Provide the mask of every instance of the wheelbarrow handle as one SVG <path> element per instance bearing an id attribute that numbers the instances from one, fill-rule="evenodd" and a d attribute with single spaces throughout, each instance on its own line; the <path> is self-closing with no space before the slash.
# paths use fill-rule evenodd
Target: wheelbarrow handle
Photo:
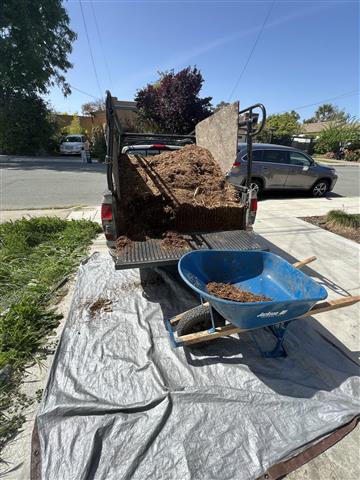
<path id="1" fill-rule="evenodd" d="M 177 341 L 181 342 L 185 345 L 188 345 L 202 342 L 239 333 L 245 332 L 249 330 L 239 328 L 231 324 L 230 324 L 216 328 L 214 333 L 210 333 L 206 330 L 201 332 L 193 333 L 177 337 Z M 360 295 L 356 296 L 351 296 L 335 300 L 322 302 L 316 305 L 306 313 L 297 319 L 302 319 L 314 315 L 334 310 L 355 304 L 360 301 Z"/>
<path id="2" fill-rule="evenodd" d="M 317 258 L 316 256 L 312 256 L 300 261 L 293 263 L 293 267 L 298 269 L 316 260 Z M 174 317 L 170 320 L 170 324 L 173 325 L 177 324 L 183 317 L 184 314 L 190 312 L 191 309 L 189 310 L 180 314 Z M 209 302 L 204 302 L 203 305 L 205 307 L 209 307 Z"/>
<path id="3" fill-rule="evenodd" d="M 300 261 L 294 263 L 293 266 L 293 267 L 297 268 L 301 268 L 306 265 L 316 260 L 317 258 L 316 256 L 312 256 Z"/>

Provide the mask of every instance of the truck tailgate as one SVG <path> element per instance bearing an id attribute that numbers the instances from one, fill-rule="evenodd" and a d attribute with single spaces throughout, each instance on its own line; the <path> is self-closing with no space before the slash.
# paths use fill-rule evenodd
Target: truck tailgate
<path id="1" fill-rule="evenodd" d="M 240 230 L 232 230 L 232 231 L 205 233 L 187 234 L 182 236 L 189 242 L 189 248 L 162 248 L 161 239 L 149 239 L 145 241 L 134 242 L 119 252 L 111 251 L 115 264 L 115 268 L 118 270 L 141 267 L 150 267 L 163 266 L 177 263 L 181 256 L 191 250 L 204 249 L 245 250 L 263 250 L 260 237 L 255 232 Z"/>

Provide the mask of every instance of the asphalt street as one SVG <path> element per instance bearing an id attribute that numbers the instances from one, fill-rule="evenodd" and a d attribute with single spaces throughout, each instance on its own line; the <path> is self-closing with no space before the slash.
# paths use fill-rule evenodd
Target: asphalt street
<path id="1" fill-rule="evenodd" d="M 98 163 L 90 164 L 81 163 L 79 157 L 39 159 L 33 158 L 25 159 L 21 158 L 9 159 L 4 156 L 0 156 L 0 210 L 54 207 L 98 205 L 101 201 L 103 192 L 106 187 L 106 166 Z M 351 197 L 360 196 L 360 166 L 340 166 L 336 169 L 339 177 L 334 190 L 328 195 Z M 266 197 L 283 199 L 302 196 L 307 197 L 306 193 L 284 192 L 270 192 Z"/>

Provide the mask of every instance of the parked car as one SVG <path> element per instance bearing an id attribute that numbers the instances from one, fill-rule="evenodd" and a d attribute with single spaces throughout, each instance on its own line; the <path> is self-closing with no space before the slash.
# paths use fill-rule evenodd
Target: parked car
<path id="1" fill-rule="evenodd" d="M 71 135 L 67 135 L 64 139 L 60 146 L 60 153 L 62 154 L 66 154 L 70 155 L 75 154 L 81 154 L 82 149 L 85 147 L 86 140 L 86 136 L 81 134 L 73 134 Z"/>
<path id="2" fill-rule="evenodd" d="M 308 191 L 315 197 L 320 197 L 334 188 L 337 178 L 335 169 L 317 163 L 308 155 L 302 151 L 291 147 L 269 144 L 253 144 L 253 157 L 252 180 L 251 185 L 258 195 L 266 190 L 275 189 L 303 190 Z M 238 155 L 236 160 L 226 177 L 227 181 L 236 186 L 240 186 L 244 184 L 246 175 L 247 165 L 247 152 L 245 143 L 238 144 Z"/>

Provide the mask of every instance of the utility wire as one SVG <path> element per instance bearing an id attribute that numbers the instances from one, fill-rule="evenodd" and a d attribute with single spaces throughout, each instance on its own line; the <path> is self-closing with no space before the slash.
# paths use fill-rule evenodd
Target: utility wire
<path id="1" fill-rule="evenodd" d="M 97 72 L 93 54 L 91 46 L 87 27 L 86 23 L 82 4 L 81 0 L 79 0 L 80 7 L 83 20 L 84 26 L 85 31 L 88 45 L 92 63 L 94 72 L 96 79 L 97 84 L 100 94 L 100 98 L 104 97 L 103 96 L 102 90 L 100 85 L 99 78 Z"/>
<path id="2" fill-rule="evenodd" d="M 113 87 L 113 85 L 109 67 L 105 53 L 105 49 L 104 49 L 97 20 L 93 3 L 93 0 L 90 3 L 93 16 L 95 25 L 96 27 L 97 34 L 103 57 L 103 58 L 107 72 L 111 87 Z"/>
<path id="3" fill-rule="evenodd" d="M 76 87 L 70 84 L 70 86 L 72 89 L 77 91 L 83 94 L 95 99 L 96 100 L 98 100 L 98 97 L 95 96 L 80 89 L 79 89 Z"/>
<path id="4" fill-rule="evenodd" d="M 291 109 L 296 111 L 300 109 L 308 108 L 314 106 L 342 98 L 359 95 L 359 91 L 354 90 L 350 92 L 349 92 L 333 97 L 322 100 L 321 101 L 297 107 Z M 290 109 L 284 110 L 280 112 L 276 112 L 278 114 L 290 111 Z"/>
<path id="5" fill-rule="evenodd" d="M 231 93 L 228 99 L 230 102 L 232 98 L 245 72 L 253 54 L 259 41 L 266 24 L 269 18 L 275 3 L 275 0 L 273 0 L 268 11 L 263 23 L 259 31 L 253 46 L 250 52 L 242 70 L 237 80 L 236 81 Z"/>

